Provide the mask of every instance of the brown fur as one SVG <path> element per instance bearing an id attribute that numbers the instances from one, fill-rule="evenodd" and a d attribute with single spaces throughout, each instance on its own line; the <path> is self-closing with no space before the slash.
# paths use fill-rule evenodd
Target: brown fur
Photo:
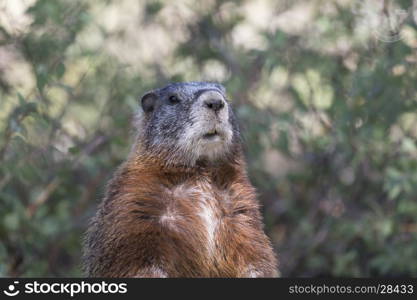
<path id="1" fill-rule="evenodd" d="M 109 184 L 106 196 L 87 234 L 85 259 L 88 275 L 96 277 L 277 277 L 276 259 L 270 243 L 263 231 L 263 226 L 254 190 L 249 181 L 245 172 L 245 165 L 240 152 L 234 160 L 214 163 L 202 162 L 193 167 L 166 167 L 161 159 L 152 156 L 139 148 L 119 169 Z M 201 213 L 202 209 L 209 212 L 215 223 L 210 232 Z"/>

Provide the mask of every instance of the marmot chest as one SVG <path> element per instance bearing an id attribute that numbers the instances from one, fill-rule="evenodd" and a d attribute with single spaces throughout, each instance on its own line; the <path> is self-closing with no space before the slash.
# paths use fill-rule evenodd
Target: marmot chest
<path id="1" fill-rule="evenodd" d="M 149 215 L 140 217 L 140 226 L 152 233 L 160 243 L 153 251 L 158 251 L 169 256 L 175 266 L 175 274 L 209 277 L 216 276 L 226 277 L 237 276 L 246 270 L 247 262 L 252 260 L 254 256 L 254 246 L 260 238 L 256 221 L 256 216 L 253 212 L 256 206 L 251 199 L 251 190 L 237 184 L 223 189 L 207 180 L 195 180 L 175 185 L 160 185 L 158 190 L 153 190 L 152 197 L 146 198 L 145 203 L 136 202 L 148 210 Z"/>
<path id="2" fill-rule="evenodd" d="M 215 254 L 217 250 L 222 247 L 221 241 L 225 239 L 226 227 L 230 221 L 233 209 L 231 191 L 220 189 L 206 181 L 196 181 L 198 182 L 180 184 L 168 189 L 164 190 L 164 201 L 163 210 L 159 220 L 161 225 L 166 228 L 183 236 L 185 243 L 199 251 L 203 250 L 206 255 L 211 256 Z M 205 249 L 197 249 L 203 247 Z"/>

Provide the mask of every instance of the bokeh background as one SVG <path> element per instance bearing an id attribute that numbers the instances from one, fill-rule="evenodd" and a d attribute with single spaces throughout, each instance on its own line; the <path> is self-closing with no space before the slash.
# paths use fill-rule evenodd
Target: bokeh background
<path id="1" fill-rule="evenodd" d="M 281 276 L 417 276 L 417 1 L 279 0 L 236 1 L 218 0 L 199 1 L 77 0 L 0 0 L 0 276 L 83 276 L 80 264 L 82 238 L 88 222 L 103 194 L 106 181 L 127 155 L 132 139 L 131 118 L 138 109 L 138 99 L 145 91 L 175 81 L 218 81 L 226 86 L 242 126 L 251 180 L 258 190 L 267 231 L 279 256 Z"/>

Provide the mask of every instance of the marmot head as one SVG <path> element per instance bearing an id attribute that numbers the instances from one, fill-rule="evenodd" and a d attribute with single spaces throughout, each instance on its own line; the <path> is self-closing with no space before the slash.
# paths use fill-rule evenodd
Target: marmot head
<path id="1" fill-rule="evenodd" d="M 139 143 L 145 147 L 146 151 L 158 156 L 164 160 L 166 164 L 176 164 L 190 166 L 194 165 L 199 161 L 205 161 L 212 162 L 232 158 L 240 148 L 240 134 L 230 104 L 226 98 L 225 89 L 222 85 L 216 83 L 202 82 L 187 82 L 170 84 L 162 88 L 148 92 L 140 100 L 143 113 L 138 119 Z"/>

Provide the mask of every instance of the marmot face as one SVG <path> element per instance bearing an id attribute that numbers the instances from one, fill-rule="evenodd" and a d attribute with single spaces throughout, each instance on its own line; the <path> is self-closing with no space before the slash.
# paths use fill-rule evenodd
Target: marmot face
<path id="1" fill-rule="evenodd" d="M 199 82 L 189 82 L 171 84 L 163 88 L 146 93 L 141 99 L 141 103 L 144 113 L 139 123 L 139 142 L 145 146 L 146 150 L 163 157 L 167 164 L 178 164 L 191 166 L 200 160 L 215 161 L 226 157 L 232 153 L 234 145 L 238 144 L 239 132 L 230 105 L 226 99 L 224 87 L 217 83 Z"/>

